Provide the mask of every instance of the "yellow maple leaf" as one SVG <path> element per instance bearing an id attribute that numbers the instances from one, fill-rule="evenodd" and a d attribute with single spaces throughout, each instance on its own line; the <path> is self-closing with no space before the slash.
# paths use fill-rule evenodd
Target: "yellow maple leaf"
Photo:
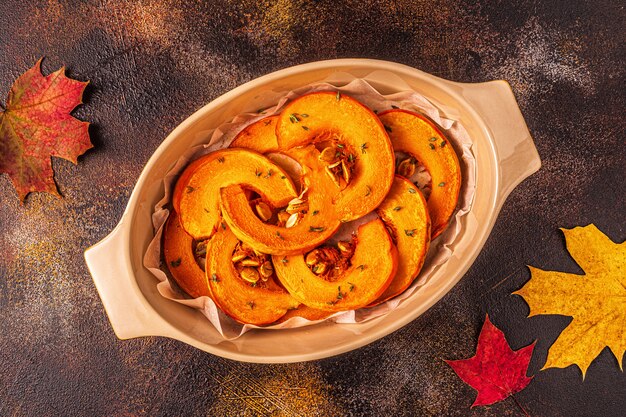
<path id="1" fill-rule="evenodd" d="M 553 367 L 562 368 L 575 364 L 582 369 L 583 379 L 590 364 L 607 345 L 618 360 L 619 366 L 623 370 L 622 360 L 626 349 L 626 242 L 619 244 L 613 242 L 593 224 L 587 226 L 570 229 L 561 229 L 564 233 L 568 251 L 581 268 L 586 272 L 582 275 L 552 271 L 545 271 L 529 266 L 532 278 L 521 289 L 513 293 L 522 296 L 530 307 L 530 316 L 545 314 L 554 314 L 574 317 L 572 322 L 568 325 L 550 348 L 544 369 Z"/>

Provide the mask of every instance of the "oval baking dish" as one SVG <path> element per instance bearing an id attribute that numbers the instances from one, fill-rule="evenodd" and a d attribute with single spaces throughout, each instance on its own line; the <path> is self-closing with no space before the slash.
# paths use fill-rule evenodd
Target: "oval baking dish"
<path id="1" fill-rule="evenodd" d="M 164 336 L 179 340 L 216 355 L 240 361 L 274 363 L 303 361 L 323 358 L 352 350 L 372 342 L 396 330 L 416 318 L 440 299 L 457 283 L 476 258 L 491 230 L 504 200 L 516 185 L 540 168 L 540 160 L 530 134 L 510 88 L 504 80 L 477 84 L 464 84 L 444 80 L 407 66 L 391 62 L 365 59 L 341 59 L 304 64 L 268 74 L 238 87 L 209 103 L 180 124 L 161 144 L 147 163 L 133 191 L 123 216 L 116 228 L 104 239 L 85 252 L 86 261 L 115 333 L 121 339 L 145 336 Z M 410 89 L 423 95 L 439 108 L 443 115 L 461 122 L 472 139 L 477 168 L 474 202 L 470 212 L 462 218 L 461 230 L 452 246 L 454 255 L 434 272 L 427 283 L 407 299 L 401 306 L 382 317 L 359 324 L 341 324 L 325 322 L 317 325 L 293 329 L 250 331 L 236 340 L 226 341 L 200 312 L 163 298 L 156 289 L 157 279 L 143 267 L 142 258 L 153 235 L 151 216 L 155 203 L 163 196 L 162 177 L 185 150 L 204 141 L 208 131 L 238 114 L 271 105 L 265 93 L 262 98 L 260 92 L 275 92 L 279 94 L 314 82 L 326 80 L 332 73 L 344 72 L 366 80 L 384 94 Z"/>

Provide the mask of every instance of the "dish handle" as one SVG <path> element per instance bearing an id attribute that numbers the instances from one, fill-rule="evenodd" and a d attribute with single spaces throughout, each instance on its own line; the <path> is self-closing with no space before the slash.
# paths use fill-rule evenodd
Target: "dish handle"
<path id="1" fill-rule="evenodd" d="M 541 166 L 541 161 L 535 145 L 510 86 L 506 81 L 500 80 L 476 84 L 462 84 L 462 94 L 484 121 L 494 140 L 494 145 L 500 169 L 500 184 L 498 188 L 497 205 L 501 206 L 512 190 L 527 177 L 539 170 Z"/>
<path id="2" fill-rule="evenodd" d="M 127 339 L 143 336 L 160 335 L 165 336 L 164 332 L 157 330 L 167 325 L 153 310 L 138 286 L 131 278 L 132 265 L 128 248 L 128 228 L 124 227 L 124 220 L 123 218 L 113 231 L 102 240 L 85 251 L 85 260 L 99 294 L 112 327 L 118 338 Z"/>

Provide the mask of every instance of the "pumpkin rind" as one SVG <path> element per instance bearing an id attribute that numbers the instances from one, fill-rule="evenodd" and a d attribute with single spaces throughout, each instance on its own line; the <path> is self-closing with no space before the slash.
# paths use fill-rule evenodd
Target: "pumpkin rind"
<path id="1" fill-rule="evenodd" d="M 379 218 L 359 226 L 357 234 L 358 239 L 351 261 L 351 266 L 346 270 L 334 281 L 327 281 L 314 274 L 305 263 L 305 258 L 303 254 L 284 257 L 273 256 L 276 275 L 282 284 L 293 297 L 305 305 L 319 310 L 338 311 L 357 309 L 368 305 L 375 300 L 385 291 L 395 274 L 397 263 L 397 252 L 383 223 Z"/>
<path id="2" fill-rule="evenodd" d="M 181 225 L 194 239 L 204 239 L 210 237 L 214 232 L 219 224 L 221 218 L 219 202 L 220 196 L 220 188 L 235 184 L 245 186 L 259 193 L 267 203 L 276 207 L 283 206 L 298 195 L 293 183 L 284 170 L 259 153 L 249 150 L 235 148 L 221 150 L 208 154 L 191 163 L 183 172 L 177 181 L 172 199 L 175 210 L 179 213 Z"/>
<path id="3" fill-rule="evenodd" d="M 342 191 L 336 186 L 326 192 L 337 191 L 333 201 L 341 220 L 345 222 L 357 219 L 371 212 L 381 203 L 391 186 L 394 174 L 394 153 L 388 136 L 382 124 L 375 114 L 362 104 L 348 96 L 333 92 L 316 92 L 299 97 L 285 107 L 279 117 L 276 128 L 279 148 L 283 150 L 308 144 L 328 141 L 341 144 L 345 153 L 353 155 L 356 161 L 350 182 Z"/>
<path id="4" fill-rule="evenodd" d="M 432 225 L 432 235 L 433 239 L 443 232 L 447 226 L 456 208 L 461 184 L 461 170 L 457 156 L 452 146 L 441 131 L 432 121 L 421 115 L 404 110 L 397 109 L 383 112 L 379 114 L 379 118 L 390 131 L 389 135 L 395 151 L 404 152 L 410 154 L 423 164 L 430 174 L 432 179 L 432 189 L 428 200 L 428 204 Z"/>
<path id="5" fill-rule="evenodd" d="M 193 249 L 193 238 L 186 233 L 180 224 L 178 215 L 172 210 L 166 223 L 163 236 L 163 251 L 166 264 L 173 278 L 176 282 L 178 286 L 190 296 L 194 298 L 205 296 L 211 296 L 210 291 L 205 278 L 205 273 L 196 262 Z"/>
<path id="6" fill-rule="evenodd" d="M 275 132 L 278 116 L 276 115 L 260 119 L 244 128 L 235 138 L 229 147 L 232 148 L 242 148 L 251 149 L 263 154 L 269 152 L 273 152 L 278 150 L 278 144 Z"/>
<path id="7" fill-rule="evenodd" d="M 221 202 L 223 218 L 238 238 L 260 252 L 276 255 L 288 255 L 302 253 L 320 245 L 333 235 L 341 224 L 332 204 L 331 195 L 326 191 L 333 186 L 330 178 L 320 169 L 320 163 L 317 158 L 318 152 L 312 147 L 294 149 L 288 153 L 302 164 L 302 173 L 303 187 L 307 189 L 306 198 L 308 205 L 307 211 L 295 226 L 288 228 L 265 223 L 260 220 L 253 212 L 249 205 L 243 187 L 235 185 L 221 189 Z"/>
<path id="8" fill-rule="evenodd" d="M 258 325 L 268 324 L 274 322 L 284 315 L 289 310 L 295 308 L 300 304 L 284 290 L 276 284 L 264 288 L 256 286 L 252 286 L 241 279 L 231 260 L 232 254 L 239 241 L 236 237 L 228 228 L 224 229 L 220 228 L 209 242 L 207 248 L 206 273 L 206 280 L 213 296 L 215 303 L 227 314 L 239 322 Z"/>
<path id="9" fill-rule="evenodd" d="M 396 176 L 391 189 L 383 203 L 378 207 L 377 212 L 387 226 L 392 228 L 395 233 L 395 242 L 398 253 L 398 267 L 395 275 L 389 286 L 385 291 L 373 304 L 379 304 L 404 292 L 411 284 L 417 276 L 423 265 L 430 244 L 431 228 L 427 204 L 422 194 L 414 184 L 402 177 Z"/>
<path id="10" fill-rule="evenodd" d="M 275 323 L 277 324 L 282 323 L 294 317 L 300 317 L 312 321 L 322 320 L 335 313 L 331 311 L 315 309 L 305 305 L 306 304 L 302 304 L 295 309 L 290 310 Z"/>

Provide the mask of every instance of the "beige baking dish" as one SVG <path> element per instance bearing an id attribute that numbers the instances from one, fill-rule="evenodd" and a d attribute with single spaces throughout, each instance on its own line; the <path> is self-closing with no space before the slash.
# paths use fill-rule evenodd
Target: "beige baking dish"
<path id="1" fill-rule="evenodd" d="M 219 97 L 196 112 L 177 127 L 157 149 L 146 165 L 133 191 L 123 216 L 116 228 L 104 239 L 85 252 L 86 261 L 115 333 L 121 339 L 149 336 L 164 336 L 179 340 L 216 355 L 240 361 L 278 363 L 319 359 L 355 349 L 379 339 L 412 321 L 435 303 L 457 283 L 476 258 L 492 228 L 504 200 L 516 185 L 540 168 L 540 159 L 524 120 L 509 86 L 504 80 L 477 84 L 466 84 L 447 81 L 407 66 L 385 61 L 362 59 L 341 59 L 310 63 L 278 71 L 251 81 Z M 162 177 L 184 150 L 205 140 L 207 131 L 240 113 L 266 107 L 273 103 L 261 101 L 260 92 L 274 91 L 278 94 L 324 79 L 335 72 L 344 72 L 366 79 L 383 94 L 404 90 L 409 88 L 427 97 L 442 110 L 445 116 L 461 121 L 473 140 L 477 166 L 475 199 L 471 211 L 462 218 L 462 229 L 453 245 L 454 255 L 433 274 L 427 284 L 409 298 L 397 309 L 382 317 L 360 324 L 344 324 L 326 323 L 296 329 L 252 331 L 233 341 L 225 341 L 202 314 L 195 310 L 163 298 L 156 290 L 157 279 L 142 266 L 142 257 L 153 234 L 151 215 L 154 205 L 162 196 Z"/>

